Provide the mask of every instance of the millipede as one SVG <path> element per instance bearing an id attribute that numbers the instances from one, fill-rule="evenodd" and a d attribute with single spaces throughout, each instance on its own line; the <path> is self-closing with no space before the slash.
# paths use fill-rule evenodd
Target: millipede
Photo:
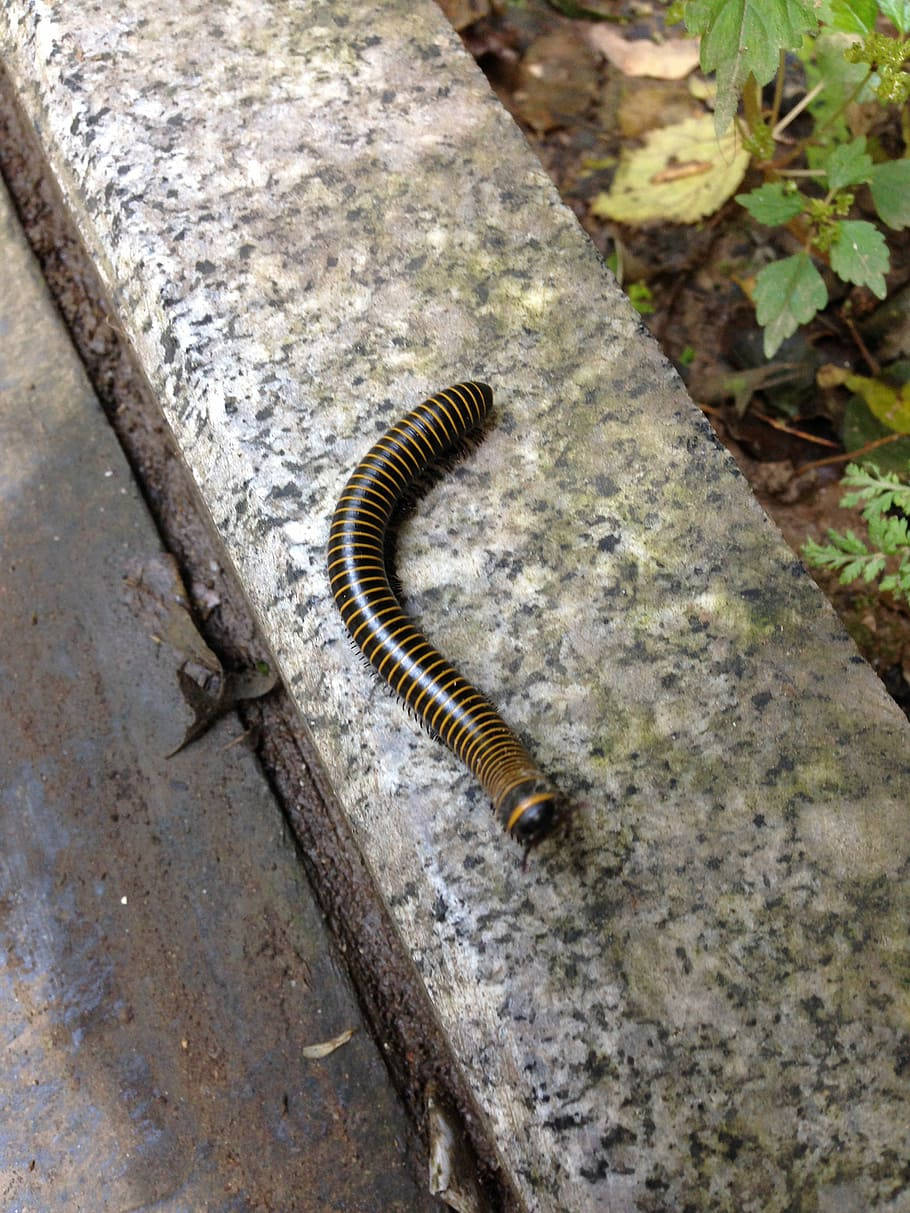
<path id="1" fill-rule="evenodd" d="M 486 697 L 471 685 L 429 642 L 405 611 L 394 589 L 391 556 L 394 523 L 425 481 L 429 472 L 481 432 L 492 410 L 493 392 L 486 383 L 466 382 L 454 385 L 423 401 L 388 429 L 359 462 L 339 498 L 331 523 L 327 561 L 332 594 L 348 633 L 371 666 L 434 737 L 446 744 L 479 780 L 505 830 L 529 849 L 553 831 L 559 817 L 559 794 Z"/>

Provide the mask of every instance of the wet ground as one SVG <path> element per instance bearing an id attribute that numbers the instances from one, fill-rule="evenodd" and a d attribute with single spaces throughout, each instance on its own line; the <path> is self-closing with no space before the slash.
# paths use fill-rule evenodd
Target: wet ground
<path id="1" fill-rule="evenodd" d="M 232 715 L 194 745 L 168 759 L 191 718 L 177 683 L 181 654 L 168 627 L 181 592 L 174 565 L 165 553 L 109 424 L 96 401 L 3 192 L 0 196 L 0 256 L 5 278 L 0 303 L 0 720 L 0 1030 L 5 1079 L 0 1090 L 0 1207 L 9 1211 L 198 1210 L 409 1210 L 438 1208 L 417 1169 L 418 1148 L 314 902 L 280 811 Z"/>

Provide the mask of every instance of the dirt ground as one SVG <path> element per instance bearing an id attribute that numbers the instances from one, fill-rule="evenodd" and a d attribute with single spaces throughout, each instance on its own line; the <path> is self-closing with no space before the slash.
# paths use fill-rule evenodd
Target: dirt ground
<path id="1" fill-rule="evenodd" d="M 705 111 L 697 70 L 678 80 L 625 74 L 602 50 L 614 40 L 660 48 L 681 39 L 681 27 L 663 27 L 664 6 L 633 0 L 558 0 L 439 0 L 502 101 L 519 123 L 559 190 L 632 297 L 642 302 L 645 320 L 752 485 L 755 493 L 797 554 L 808 536 L 821 541 L 828 528 L 863 530 L 857 512 L 840 509 L 840 477 L 846 464 L 843 427 L 849 392 L 816 386 L 816 370 L 830 362 L 862 375 L 877 375 L 876 298 L 865 288 L 851 288 L 829 276 L 830 306 L 785 343 L 771 365 L 762 356 L 762 336 L 746 291 L 749 278 L 768 260 L 793 252 L 796 246 L 786 230 L 760 228 L 733 199 L 699 223 L 631 226 L 597 218 L 593 203 L 611 185 L 621 150 L 650 131 Z M 867 587 L 840 587 L 835 577 L 815 569 L 813 576 L 834 604 L 855 641 L 905 711 L 910 711 L 910 610 Z M 888 277 L 889 299 L 910 281 L 910 238 L 888 231 L 893 269 Z M 883 145 L 899 137 L 895 117 L 879 109 L 863 118 Z M 787 66 L 782 113 L 807 91 L 799 62 Z M 741 189 L 761 184 L 761 177 L 750 169 Z M 860 190 L 856 204 L 861 212 L 870 205 Z M 558 10 L 602 14 L 603 21 Z"/>

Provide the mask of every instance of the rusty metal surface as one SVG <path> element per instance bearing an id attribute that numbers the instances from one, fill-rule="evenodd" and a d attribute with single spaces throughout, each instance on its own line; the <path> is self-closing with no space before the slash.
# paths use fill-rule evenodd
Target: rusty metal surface
<path id="1" fill-rule="evenodd" d="M 226 746 L 240 730 L 230 717 L 194 747 L 166 760 L 188 721 L 177 690 L 174 655 L 141 625 L 123 574 L 160 559 L 159 543 L 119 450 L 61 327 L 4 195 L 0 193 L 0 245 L 5 281 L 0 300 L 0 926 L 0 1032 L 4 1069 L 0 1093 L 0 1206 L 5 1210 L 354 1210 L 438 1208 L 415 1177 L 414 1142 L 346 980 L 336 963 L 281 816 L 244 745 Z M 354 1026 L 361 1030 L 328 1057 L 307 1059 L 302 1050 Z"/>

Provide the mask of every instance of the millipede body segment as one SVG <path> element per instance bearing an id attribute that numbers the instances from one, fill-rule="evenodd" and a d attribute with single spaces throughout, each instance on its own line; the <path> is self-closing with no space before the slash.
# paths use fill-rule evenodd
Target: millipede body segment
<path id="1" fill-rule="evenodd" d="M 343 490 L 332 518 L 328 550 L 328 569 L 333 596 L 347 630 L 368 661 L 433 735 L 441 739 L 470 768 L 487 792 L 505 829 L 529 848 L 552 831 L 558 816 L 558 793 L 490 703 L 430 643 L 404 611 L 391 585 L 387 555 L 390 524 L 404 501 L 408 500 L 430 468 L 482 427 L 492 408 L 492 390 L 485 383 L 463 382 L 422 402 L 391 427 L 364 456 Z"/>

